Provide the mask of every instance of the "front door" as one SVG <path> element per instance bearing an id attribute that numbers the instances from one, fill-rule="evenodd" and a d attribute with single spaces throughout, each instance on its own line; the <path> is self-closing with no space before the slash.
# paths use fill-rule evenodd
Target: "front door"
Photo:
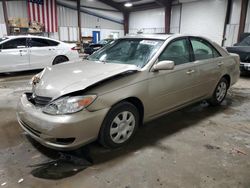
<path id="1" fill-rule="evenodd" d="M 18 39 L 13 39 L 5 42 L 0 45 L 0 60 L 1 58 L 0 65 L 0 72 L 16 71 L 25 70 L 29 69 L 29 59 L 28 48 L 26 44 L 26 38 L 16 38 Z"/>
<path id="2" fill-rule="evenodd" d="M 190 47 L 190 43 L 186 38 L 182 38 L 174 41 L 170 43 L 159 57 L 157 62 L 165 60 L 170 60 L 175 62 L 175 66 L 173 70 L 164 70 L 156 72 L 149 72 L 150 76 L 148 88 L 149 88 L 150 102 L 150 106 L 149 116 L 153 117 L 182 106 L 191 102 L 200 97 L 196 95 L 195 89 L 196 90 L 198 75 L 197 67 L 194 62 L 191 62 Z"/>
<path id="3" fill-rule="evenodd" d="M 100 40 L 100 31 L 94 31 L 92 32 L 93 40 L 92 42 L 95 44 L 99 42 Z"/>

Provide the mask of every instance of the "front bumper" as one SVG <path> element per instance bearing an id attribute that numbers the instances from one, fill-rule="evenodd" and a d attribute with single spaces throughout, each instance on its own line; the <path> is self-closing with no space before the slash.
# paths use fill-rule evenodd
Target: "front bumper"
<path id="1" fill-rule="evenodd" d="M 20 99 L 17 109 L 17 117 L 18 121 L 21 126 L 29 135 L 40 143 L 50 148 L 64 150 L 69 150 L 78 148 L 98 138 L 99 131 L 104 118 L 106 115 L 109 109 L 107 108 L 97 111 L 91 112 L 86 109 L 76 113 L 67 115 L 51 115 L 43 113 L 41 108 L 35 106 L 28 101 L 26 94 L 23 94 Z"/>
<path id="2" fill-rule="evenodd" d="M 250 73 L 250 63 L 246 63 L 242 62 L 240 64 L 240 71 L 244 73 L 245 72 L 246 72 Z"/>

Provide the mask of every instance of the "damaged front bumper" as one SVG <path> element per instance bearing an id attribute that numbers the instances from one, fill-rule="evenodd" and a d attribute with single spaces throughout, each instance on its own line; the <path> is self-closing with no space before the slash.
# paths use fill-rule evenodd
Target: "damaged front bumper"
<path id="1" fill-rule="evenodd" d="M 104 109 L 92 112 L 85 109 L 79 112 L 73 114 L 61 115 L 51 115 L 43 113 L 41 107 L 37 107 L 28 100 L 26 94 L 23 94 L 21 97 L 17 107 L 17 117 L 18 121 L 21 126 L 29 135 L 40 143 L 50 148 L 64 150 L 70 150 L 78 148 L 98 138 L 99 131 L 104 118 L 107 113 L 109 109 Z"/>

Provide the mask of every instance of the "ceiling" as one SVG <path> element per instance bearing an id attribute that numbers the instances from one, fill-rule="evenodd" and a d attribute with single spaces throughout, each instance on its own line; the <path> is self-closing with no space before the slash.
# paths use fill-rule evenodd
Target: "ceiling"
<path id="1" fill-rule="evenodd" d="M 104 3 L 117 9 L 123 12 L 127 12 L 138 11 L 151 9 L 156 8 L 164 7 L 171 2 L 173 1 L 171 0 L 99 0 L 99 1 Z M 127 2 L 129 2 L 133 4 L 133 6 L 131 7 L 126 7 L 123 5 Z"/>

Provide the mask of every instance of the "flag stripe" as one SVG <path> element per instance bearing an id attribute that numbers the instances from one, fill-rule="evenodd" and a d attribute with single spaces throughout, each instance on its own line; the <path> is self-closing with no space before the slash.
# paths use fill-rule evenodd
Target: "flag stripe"
<path id="1" fill-rule="evenodd" d="M 40 21 L 40 5 L 37 4 L 36 6 L 38 7 L 36 7 L 37 9 L 36 13 L 37 11 L 37 19 L 39 23 Z"/>
<path id="2" fill-rule="evenodd" d="M 57 6 L 55 6 L 55 32 L 58 32 L 58 21 L 57 10 Z M 55 3 L 56 3 L 56 2 L 55 1 Z"/>
<path id="3" fill-rule="evenodd" d="M 44 24 L 45 30 L 45 32 L 57 32 L 58 28 L 58 20 L 57 11 L 56 0 L 27 0 L 28 16 L 30 21 L 36 21 L 40 23 Z"/>

